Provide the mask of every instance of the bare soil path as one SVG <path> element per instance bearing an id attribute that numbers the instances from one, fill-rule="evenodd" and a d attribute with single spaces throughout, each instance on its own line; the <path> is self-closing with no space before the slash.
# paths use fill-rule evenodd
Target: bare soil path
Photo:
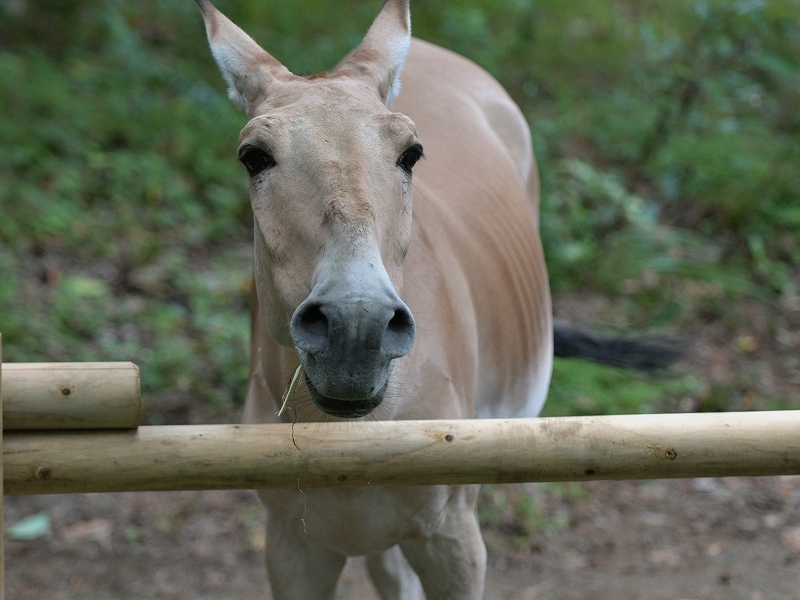
<path id="1" fill-rule="evenodd" d="M 490 559 L 485 600 L 788 600 L 800 598 L 800 477 L 779 477 L 630 482 L 599 482 L 565 485 L 494 486 L 486 489 L 482 502 L 489 524 L 484 528 Z M 6 525 L 43 510 L 51 516 L 52 531 L 37 541 L 6 541 L 6 594 L 10 600 L 246 599 L 270 599 L 264 566 L 263 513 L 254 494 L 248 491 L 70 495 L 7 498 Z M 339 599 L 371 600 L 377 596 L 364 578 L 364 566 L 357 559 L 350 562 L 341 580 Z"/>

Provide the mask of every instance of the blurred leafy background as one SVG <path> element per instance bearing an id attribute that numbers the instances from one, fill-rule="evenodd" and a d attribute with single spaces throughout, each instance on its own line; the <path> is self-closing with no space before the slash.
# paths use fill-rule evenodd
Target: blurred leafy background
<path id="1" fill-rule="evenodd" d="M 678 372 L 655 379 L 570 361 L 557 361 L 548 414 L 800 407 L 800 0 L 637 1 L 629 0 L 432 0 L 412 2 L 414 33 L 474 59 L 503 82 L 529 119 L 542 177 L 542 231 L 558 313 L 604 331 L 661 330 L 684 337 L 693 350 Z M 234 158 L 238 131 L 246 120 L 229 102 L 209 52 L 199 11 L 191 0 L 123 2 L 119 0 L 0 0 L 0 321 L 5 361 L 133 360 L 141 366 L 145 396 L 154 404 L 147 419 L 155 423 L 188 404 L 201 407 L 192 418 L 215 419 L 243 400 L 248 354 L 248 298 L 252 228 L 245 173 Z M 328 69 L 359 41 L 381 4 L 376 0 L 218 0 L 218 6 L 296 73 Z"/>

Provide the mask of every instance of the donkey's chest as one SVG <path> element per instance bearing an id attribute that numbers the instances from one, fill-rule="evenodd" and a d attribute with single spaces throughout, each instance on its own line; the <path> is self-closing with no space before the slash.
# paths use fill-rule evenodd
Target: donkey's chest
<path id="1" fill-rule="evenodd" d="M 270 521 L 276 519 L 296 537 L 311 544 L 326 547 L 342 555 L 355 556 L 381 551 L 408 537 L 423 536 L 436 529 L 444 514 L 448 493 L 444 486 L 422 487 L 326 488 L 306 490 L 273 490 L 260 492 L 262 499 L 267 507 Z"/>

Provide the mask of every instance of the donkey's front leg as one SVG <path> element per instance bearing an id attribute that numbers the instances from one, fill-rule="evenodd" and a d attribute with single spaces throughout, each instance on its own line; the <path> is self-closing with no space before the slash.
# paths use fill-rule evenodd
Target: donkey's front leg
<path id="1" fill-rule="evenodd" d="M 285 522 L 280 516 L 273 518 L 268 513 L 267 540 L 267 567 L 272 593 L 275 600 L 335 600 L 337 583 L 346 561 L 345 557 L 325 548 L 308 546 L 300 540 L 285 526 Z"/>
<path id="2" fill-rule="evenodd" d="M 399 545 L 395 545 L 385 551 L 367 556 L 367 565 L 370 576 L 382 600 L 420 600 L 424 598 L 420 580 L 404 556 Z"/>
<path id="3" fill-rule="evenodd" d="M 427 600 L 482 600 L 486 566 L 486 550 L 480 530 L 475 509 L 479 486 L 452 486 L 443 518 L 437 529 L 425 535 L 404 540 L 400 544 L 404 554 L 420 578 Z"/>

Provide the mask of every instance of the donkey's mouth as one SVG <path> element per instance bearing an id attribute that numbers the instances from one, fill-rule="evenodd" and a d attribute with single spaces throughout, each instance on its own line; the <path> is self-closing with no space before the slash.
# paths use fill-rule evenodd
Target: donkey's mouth
<path id="1" fill-rule="evenodd" d="M 305 379 L 306 385 L 310 393 L 312 399 L 316 406 L 326 413 L 334 417 L 352 419 L 363 417 L 371 413 L 383 400 L 388 385 L 388 381 L 372 398 L 363 399 L 345 400 L 330 398 L 321 394 L 306 374 Z"/>

